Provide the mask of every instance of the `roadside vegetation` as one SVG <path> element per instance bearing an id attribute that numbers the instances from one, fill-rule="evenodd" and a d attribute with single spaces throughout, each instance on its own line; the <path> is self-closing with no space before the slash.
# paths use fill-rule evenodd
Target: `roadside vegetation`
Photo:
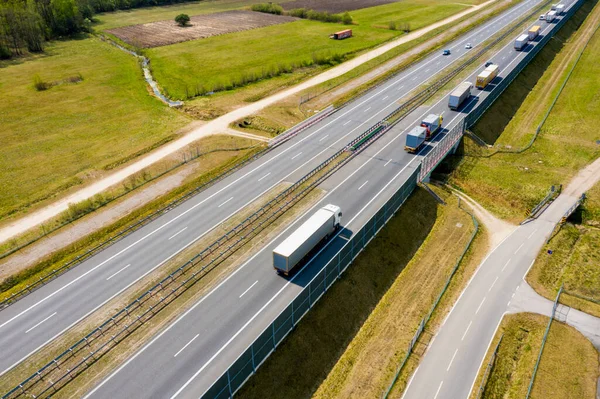
<path id="1" fill-rule="evenodd" d="M 539 293 L 549 299 L 553 299 L 558 291 L 559 287 L 564 284 L 564 292 L 561 296 L 561 303 L 600 317 L 600 183 L 586 194 L 587 198 L 582 208 L 571 217 L 568 222 L 545 247 L 538 257 L 527 277 L 528 283 Z"/>
<path id="2" fill-rule="evenodd" d="M 552 184 L 567 183 L 579 170 L 600 156 L 600 134 L 596 128 L 600 121 L 600 100 L 597 94 L 600 90 L 600 81 L 596 78 L 600 73 L 600 33 L 594 33 L 600 21 L 600 7 L 596 6 L 596 0 L 585 3 L 558 34 L 540 53 L 474 127 L 473 131 L 488 142 L 495 145 L 493 149 L 480 148 L 469 140 L 465 140 L 462 157 L 454 157 L 449 181 L 499 216 L 514 222 L 523 220 L 528 209 L 533 208 L 544 196 Z M 521 153 L 495 153 L 499 149 L 503 151 L 513 151 L 524 147 L 529 143 L 588 37 L 592 38 L 532 147 Z"/>
<path id="3" fill-rule="evenodd" d="M 189 123 L 189 119 L 176 111 L 168 108 L 158 100 L 148 94 L 145 81 L 134 58 L 114 47 L 95 38 L 83 38 L 79 40 L 56 41 L 49 44 L 45 54 L 17 61 L 0 61 L 0 113 L 3 117 L 0 126 L 0 137 L 3 143 L 0 153 L 0 219 L 22 212 L 39 203 L 65 193 L 68 189 L 96 179 L 117 166 L 174 138 L 177 130 Z M 39 92 L 34 86 L 38 79 L 44 82 L 62 82 Z M 79 77 L 73 82 L 68 81 L 72 77 Z"/>
<path id="4" fill-rule="evenodd" d="M 394 374 L 420 321 L 430 309 L 456 261 L 475 229 L 470 216 L 458 207 L 456 198 L 441 190 L 434 188 L 448 203 L 445 207 L 439 204 L 423 189 L 417 188 L 397 213 L 354 261 L 352 265 L 288 336 L 285 341 L 263 364 L 237 395 L 241 398 L 285 397 L 290 398 L 379 398 L 391 382 Z M 483 255 L 486 247 L 485 234 L 478 234 L 450 287 L 423 336 L 424 341 L 429 339 Z M 409 362 L 392 392 L 392 397 L 399 397 L 408 377 L 417 364 L 418 353 Z M 423 351 L 426 345 L 419 343 L 416 351 Z"/>
<path id="5" fill-rule="evenodd" d="M 573 327 L 554 321 L 551 327 L 538 370 L 531 395 L 532 398 L 573 399 L 596 399 L 596 386 L 599 373 L 598 353 L 590 341 Z M 496 359 L 484 389 L 482 399 L 516 399 L 525 397 L 539 352 L 542 340 L 548 321 L 547 317 L 527 312 L 505 316 L 487 354 L 470 398 L 475 399 L 482 375 L 501 334 L 503 336 Z"/>

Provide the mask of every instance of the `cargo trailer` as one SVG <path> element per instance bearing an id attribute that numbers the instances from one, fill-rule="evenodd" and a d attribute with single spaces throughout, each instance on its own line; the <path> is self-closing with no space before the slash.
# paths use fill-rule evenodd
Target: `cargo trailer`
<path id="1" fill-rule="evenodd" d="M 565 5 L 563 4 L 559 4 L 556 9 L 557 15 L 563 15 L 565 11 Z"/>
<path id="2" fill-rule="evenodd" d="M 553 10 L 554 11 L 550 11 L 547 13 L 545 18 L 546 22 L 550 23 L 554 21 L 555 17 L 556 19 L 557 12 Z"/>
<path id="3" fill-rule="evenodd" d="M 479 89 L 484 89 L 498 74 L 499 69 L 497 64 L 490 65 L 476 77 L 476 87 Z"/>
<path id="4" fill-rule="evenodd" d="M 443 119 L 443 115 L 429 114 L 426 118 L 422 120 L 420 126 L 426 128 L 426 140 L 430 140 L 440 129 L 442 125 Z"/>
<path id="5" fill-rule="evenodd" d="M 351 29 L 347 29 L 335 33 L 330 36 L 330 38 L 337 40 L 341 40 L 347 38 L 352 37 L 352 31 Z"/>
<path id="6" fill-rule="evenodd" d="M 449 98 L 448 105 L 451 110 L 457 110 L 461 105 L 471 94 L 472 84 L 469 82 L 463 82 L 450 94 Z"/>
<path id="7" fill-rule="evenodd" d="M 427 133 L 426 128 L 420 126 L 416 126 L 408 133 L 406 139 L 405 150 L 411 153 L 417 152 L 422 146 L 426 139 Z"/>
<path id="8" fill-rule="evenodd" d="M 542 28 L 538 25 L 536 25 L 529 29 L 528 33 L 528 37 L 530 41 L 535 40 L 539 34 L 541 29 Z"/>
<path id="9" fill-rule="evenodd" d="M 514 45 L 515 50 L 520 51 L 524 49 L 527 45 L 529 40 L 529 35 L 527 34 L 522 34 L 515 40 Z"/>
<path id="10" fill-rule="evenodd" d="M 275 270 L 280 274 L 289 275 L 293 268 L 299 265 L 315 247 L 324 240 L 328 238 L 338 229 L 341 221 L 342 214 L 340 206 L 329 204 L 316 212 L 273 250 L 273 265 Z"/>

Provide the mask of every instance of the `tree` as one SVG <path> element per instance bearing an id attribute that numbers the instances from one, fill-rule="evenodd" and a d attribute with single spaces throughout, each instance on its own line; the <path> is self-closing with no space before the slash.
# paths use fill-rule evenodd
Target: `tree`
<path id="1" fill-rule="evenodd" d="M 190 17 L 186 14 L 180 14 L 175 17 L 175 21 L 179 26 L 183 27 L 187 25 L 190 21 Z"/>
<path id="2" fill-rule="evenodd" d="M 342 23 L 346 25 L 349 25 L 353 23 L 353 19 L 352 18 L 348 12 L 345 12 L 342 16 Z"/>

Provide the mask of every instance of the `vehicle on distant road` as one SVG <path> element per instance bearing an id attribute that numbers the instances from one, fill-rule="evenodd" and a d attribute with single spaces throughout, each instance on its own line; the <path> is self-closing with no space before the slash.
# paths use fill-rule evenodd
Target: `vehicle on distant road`
<path id="1" fill-rule="evenodd" d="M 443 116 L 441 113 L 440 115 L 434 114 L 430 114 L 422 120 L 420 126 L 426 128 L 426 140 L 428 141 L 432 139 L 440 130 L 442 125 L 443 120 Z"/>
<path id="2" fill-rule="evenodd" d="M 536 25 L 531 28 L 528 31 L 529 40 L 535 40 L 539 34 L 542 26 Z"/>
<path id="3" fill-rule="evenodd" d="M 470 43 L 468 43 L 465 45 L 465 49 L 472 49 L 472 44 Z"/>
<path id="4" fill-rule="evenodd" d="M 450 55 L 450 53 L 451 53 L 449 49 L 445 49 L 444 51 L 443 49 L 443 55 Z"/>
<path id="5" fill-rule="evenodd" d="M 494 61 L 487 61 L 484 65 L 485 69 L 486 68 L 494 63 L 492 62 Z"/>
<path id="6" fill-rule="evenodd" d="M 528 44 L 529 38 L 528 34 L 522 34 L 515 40 L 514 45 L 515 50 L 520 51 L 524 49 L 527 45 Z"/>
<path id="7" fill-rule="evenodd" d="M 427 128 L 420 126 L 416 126 L 407 134 L 406 141 L 404 149 L 410 153 L 416 153 L 421 148 L 425 141 L 427 136 Z"/>
<path id="8" fill-rule="evenodd" d="M 318 244 L 327 239 L 339 228 L 341 222 L 342 212 L 339 206 L 328 204 L 316 212 L 273 250 L 273 265 L 277 273 L 287 275 L 298 265 L 316 248 Z"/>
<path id="9" fill-rule="evenodd" d="M 549 23 L 553 22 L 556 17 L 557 13 L 557 12 L 553 10 L 548 12 L 545 17 L 546 22 Z"/>
<path id="10" fill-rule="evenodd" d="M 475 86 L 479 89 L 483 89 L 497 76 L 499 68 L 497 64 L 491 64 L 483 71 L 477 76 Z"/>
<path id="11" fill-rule="evenodd" d="M 565 5 L 563 4 L 559 4 L 556 9 L 557 15 L 563 15 L 565 10 Z"/>
<path id="12" fill-rule="evenodd" d="M 539 16 L 539 20 L 545 20 L 545 14 L 543 14 Z"/>
<path id="13" fill-rule="evenodd" d="M 449 98 L 448 105 L 451 110 L 458 110 L 463 102 L 470 97 L 471 93 L 472 85 L 470 82 L 463 82 L 450 94 Z"/>

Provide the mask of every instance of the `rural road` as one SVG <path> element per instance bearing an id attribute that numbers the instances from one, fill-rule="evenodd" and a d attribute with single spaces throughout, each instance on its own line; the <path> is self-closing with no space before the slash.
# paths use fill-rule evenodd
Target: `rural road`
<path id="1" fill-rule="evenodd" d="M 297 297 L 304 287 L 340 249 L 346 239 L 337 237 L 300 273 L 290 280 L 279 277 L 272 270 L 271 250 L 288 235 L 292 228 L 305 220 L 320 206 L 331 203 L 341 206 L 344 216 L 342 223 L 348 235 L 359 230 L 378 208 L 400 187 L 418 164 L 421 156 L 437 144 L 439 137 L 415 157 L 401 150 L 407 131 L 430 112 L 445 112 L 445 128 L 450 129 L 484 96 L 488 95 L 490 89 L 476 92 L 460 113 L 447 110 L 447 96 L 430 106 L 421 107 L 321 185 L 328 195 L 286 230 L 263 248 L 239 269 L 154 338 L 90 392 L 89 398 L 105 398 L 136 395 L 158 397 L 197 397 L 205 391 L 293 299 Z M 502 68 L 500 76 L 505 76 L 525 54 L 514 52 L 511 42 L 500 49 L 491 59 L 498 59 Z M 472 81 L 480 68 L 467 78 Z"/>
<path id="2" fill-rule="evenodd" d="M 128 177 L 172 154 L 184 148 L 193 142 L 208 135 L 222 133 L 226 131 L 231 123 L 241 118 L 259 111 L 290 96 L 339 76 L 398 46 L 422 36 L 433 30 L 457 20 L 486 6 L 497 0 L 490 0 L 479 5 L 473 6 L 455 15 L 401 37 L 330 69 L 304 82 L 219 117 L 192 131 L 181 138 L 163 146 L 120 170 L 66 197 L 15 221 L 0 229 L 0 243 L 16 236 L 44 222 L 68 209 L 69 204 L 78 203 L 94 196 L 123 181 Z"/>
<path id="3" fill-rule="evenodd" d="M 529 0 L 514 7 L 451 44 L 452 56 L 433 54 L 379 87 L 365 94 L 296 137 L 172 210 L 14 304 L 0 312 L 0 375 L 5 372 L 143 277 L 150 273 L 252 201 L 282 181 L 295 181 L 398 106 L 397 101 L 453 61 L 465 54 L 464 43 L 469 42 L 476 46 L 534 6 L 539 1 Z M 526 54 L 513 52 L 510 44 L 501 49 L 494 59 L 502 67 L 501 78 Z M 398 143 L 388 161 L 395 165 L 404 165 L 416 158 L 401 150 L 403 143 Z M 444 112 L 446 127 L 459 114 L 446 108 L 447 99 L 441 99 L 430 111 Z M 485 90 L 476 92 L 463 112 L 468 111 L 495 86 L 491 85 Z M 400 127 L 406 129 L 418 123 L 420 119 L 410 115 Z M 366 194 L 356 201 L 365 201 L 377 187 L 368 184 L 361 193 Z M 382 139 L 375 143 L 372 150 L 376 150 L 386 141 Z M 415 115 L 427 114 L 429 110 L 419 110 Z M 281 305 L 288 303 L 285 298 L 279 298 Z M 480 68 L 469 77 L 472 82 Z M 369 165 L 372 171 L 380 166 Z M 238 286 L 243 287 L 246 281 L 240 281 Z"/>

